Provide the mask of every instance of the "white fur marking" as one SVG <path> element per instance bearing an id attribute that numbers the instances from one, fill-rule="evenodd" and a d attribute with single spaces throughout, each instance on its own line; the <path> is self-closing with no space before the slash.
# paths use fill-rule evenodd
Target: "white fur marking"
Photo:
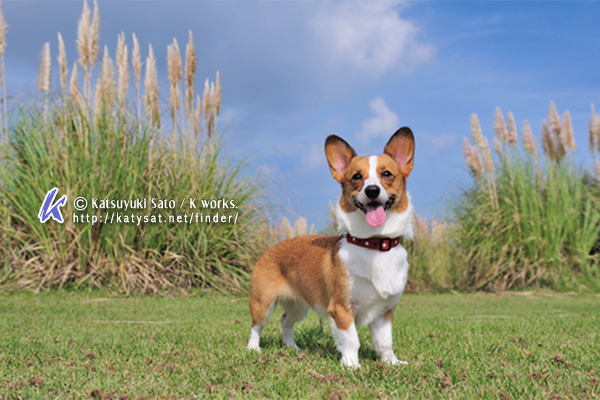
<path id="1" fill-rule="evenodd" d="M 363 187 L 357 198 L 360 203 L 365 204 L 375 200 L 383 204 L 389 199 L 387 192 L 382 185 L 377 173 L 378 156 L 369 156 L 368 160 L 369 162 L 369 166 L 368 177 L 364 182 Z M 373 185 L 379 187 L 380 191 L 379 196 L 375 199 L 371 199 L 366 195 L 365 190 L 367 187 Z"/>
<path id="2" fill-rule="evenodd" d="M 348 330 L 342 330 L 338 329 L 333 319 L 331 317 L 330 320 L 331 327 L 336 343 L 337 347 L 341 354 L 341 362 L 342 366 L 354 369 L 360 367 L 358 356 L 358 350 L 360 346 L 358 334 L 354 323 L 352 323 Z"/>
<path id="3" fill-rule="evenodd" d="M 250 350 L 255 350 L 259 352 L 261 351 L 260 348 L 259 344 L 260 340 L 260 334 L 264 325 L 263 326 L 259 325 L 256 325 L 251 328 L 251 333 L 249 341 L 247 347 Z"/>
<path id="4" fill-rule="evenodd" d="M 404 361 L 399 361 L 394 354 L 392 344 L 392 323 L 381 317 L 371 323 L 370 328 L 372 340 L 375 349 L 383 362 L 387 362 L 393 365 L 400 364 L 408 364 Z"/>
<path id="5" fill-rule="evenodd" d="M 377 174 L 377 156 L 369 156 L 369 165 L 368 178 L 365 182 L 364 186 L 372 185 L 376 185 L 380 187 L 381 189 L 381 185 L 380 180 Z"/>
<path id="6" fill-rule="evenodd" d="M 383 252 L 359 247 L 343 239 L 338 254 L 339 258 L 346 266 L 350 275 L 352 300 L 356 325 L 369 325 L 397 304 L 404 289 L 407 280 L 409 267 L 407 259 L 407 251 L 401 246 L 397 246 L 387 252 Z M 413 209 L 408 196 L 409 206 L 403 213 L 388 213 L 388 217 L 381 227 L 372 227 L 365 222 L 364 215 L 359 211 L 345 213 L 338 204 L 336 215 L 339 226 L 340 232 L 349 232 L 354 236 L 367 238 L 376 236 L 383 237 L 394 237 L 399 236 L 412 237 Z"/>

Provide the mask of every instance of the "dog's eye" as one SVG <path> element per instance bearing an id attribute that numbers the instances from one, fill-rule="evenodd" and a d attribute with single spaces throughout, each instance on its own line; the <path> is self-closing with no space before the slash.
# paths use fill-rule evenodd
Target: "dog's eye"
<path id="1" fill-rule="evenodd" d="M 360 180 L 362 179 L 362 175 L 360 173 L 356 173 L 352 176 L 352 180 L 356 180 L 354 181 Z"/>
<path id="2" fill-rule="evenodd" d="M 386 170 L 385 170 L 382 175 L 384 177 L 392 177 L 392 173 L 390 171 Z"/>

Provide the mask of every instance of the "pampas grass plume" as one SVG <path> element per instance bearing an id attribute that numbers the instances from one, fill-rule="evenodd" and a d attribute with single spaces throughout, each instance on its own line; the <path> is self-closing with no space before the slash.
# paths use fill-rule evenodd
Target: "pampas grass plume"
<path id="1" fill-rule="evenodd" d="M 141 71 L 142 65 L 140 51 L 139 43 L 135 34 L 133 34 L 132 37 L 133 46 L 132 53 L 132 64 L 134 73 L 136 89 L 139 90 L 140 86 L 141 78 Z"/>
<path id="2" fill-rule="evenodd" d="M 479 122 L 477 114 L 471 114 L 470 120 L 471 130 L 471 134 L 474 142 L 477 147 L 482 148 L 483 144 L 482 133 L 481 127 Z"/>
<path id="3" fill-rule="evenodd" d="M 115 75 L 113 62 L 110 56 L 109 51 L 107 46 L 105 46 L 102 61 L 101 73 L 100 77 L 101 87 L 101 92 L 103 96 L 106 100 L 111 101 L 115 94 L 115 89 L 116 85 L 115 80 Z"/>
<path id="4" fill-rule="evenodd" d="M 89 63 L 90 56 L 89 55 L 89 47 L 90 37 L 89 33 L 91 24 L 90 19 L 90 10 L 86 0 L 84 0 L 83 8 L 78 24 L 77 37 L 76 41 L 79 57 L 79 62 L 83 69 L 86 70 Z"/>
<path id="5" fill-rule="evenodd" d="M 94 8 L 92 20 L 91 25 L 88 32 L 89 36 L 88 47 L 89 45 L 89 61 L 92 66 L 96 65 L 100 52 L 100 20 L 97 2 L 96 0 L 94 2 Z"/>
<path id="6" fill-rule="evenodd" d="M 146 61 L 145 82 L 145 94 L 144 98 L 146 110 L 146 113 L 149 118 L 156 126 L 160 126 L 160 113 L 158 101 L 158 82 L 156 64 L 154 53 L 151 45 L 149 45 L 149 52 Z"/>
<path id="7" fill-rule="evenodd" d="M 563 118 L 560 135 L 563 148 L 566 153 L 568 150 L 575 151 L 576 146 L 572 124 L 570 115 L 570 111 L 566 111 L 563 116 Z"/>
<path id="8" fill-rule="evenodd" d="M 548 117 L 549 117 L 549 128 L 551 128 L 551 130 L 557 134 L 560 132 L 561 126 L 560 118 L 555 105 L 553 101 L 550 102 Z"/>
<path id="9" fill-rule="evenodd" d="M 38 75 L 38 90 L 43 92 L 48 93 L 51 87 L 51 70 L 50 47 L 50 43 L 46 42 L 44 45 L 40 54 L 40 59 Z"/>
<path id="10" fill-rule="evenodd" d="M 517 132 L 516 125 L 513 113 L 509 111 L 507 114 L 508 125 L 507 138 L 508 144 L 514 147 L 516 147 L 517 143 Z"/>
<path id="11" fill-rule="evenodd" d="M 594 104 L 591 104 L 591 119 L 588 123 L 589 133 L 590 153 L 594 154 L 594 147 L 597 146 L 599 152 L 600 150 L 600 117 L 596 113 L 595 109 Z"/>
<path id="12" fill-rule="evenodd" d="M 496 136 L 504 143 L 508 143 L 508 134 L 502 112 L 500 108 L 496 106 L 495 115 L 494 113 L 495 118 L 494 120 L 493 127 Z"/>
<path id="13" fill-rule="evenodd" d="M 65 93 L 67 88 L 66 88 L 68 73 L 67 60 L 65 47 L 62 35 L 58 33 L 59 54 L 57 59 L 59 67 L 60 77 L 60 83 L 63 93 Z"/>
<path id="14" fill-rule="evenodd" d="M 218 70 L 216 73 L 215 94 L 215 105 L 216 109 L 215 111 L 217 115 L 219 115 L 221 106 L 221 98 L 222 94 L 221 93 L 221 88 L 220 73 Z"/>
<path id="15" fill-rule="evenodd" d="M 128 50 L 124 33 L 122 33 L 118 38 L 117 52 L 116 55 L 117 70 L 118 84 L 117 95 L 119 106 L 120 113 L 125 113 L 127 98 L 127 94 L 129 86 L 129 73 Z"/>
<path id="16" fill-rule="evenodd" d="M 168 79 L 170 83 L 170 106 L 172 119 L 174 120 L 176 111 L 179 109 L 180 105 L 179 91 L 178 84 L 181 79 L 182 74 L 181 67 L 181 58 L 179 48 L 176 39 L 174 39 L 172 44 L 167 47 L 167 59 Z M 174 128 L 175 130 L 175 123 Z"/>
<path id="17" fill-rule="evenodd" d="M 81 106 L 80 91 L 78 85 L 78 81 L 77 64 L 78 63 L 74 62 L 69 83 L 69 95 L 71 102 L 74 106 Z"/>
<path id="18" fill-rule="evenodd" d="M 535 141 L 534 142 L 532 131 L 528 122 L 526 120 L 523 125 L 523 129 L 522 138 L 523 149 L 528 153 L 532 155 L 536 152 L 536 148 Z"/>
<path id="19" fill-rule="evenodd" d="M 1 1 L 0 3 L 0 55 L 3 55 L 5 51 L 7 43 L 6 41 L 6 37 L 8 30 L 8 25 L 4 17 L 1 5 Z"/>
<path id="20" fill-rule="evenodd" d="M 186 48 L 185 71 L 185 91 L 186 117 L 189 118 L 191 114 L 193 109 L 194 91 L 194 84 L 195 74 L 197 70 L 198 59 L 194 48 L 193 37 L 191 30 L 189 33 L 189 39 Z"/>

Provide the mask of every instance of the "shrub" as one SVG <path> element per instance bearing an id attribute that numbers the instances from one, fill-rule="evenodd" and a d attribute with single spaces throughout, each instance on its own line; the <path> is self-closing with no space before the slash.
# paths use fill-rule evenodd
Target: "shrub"
<path id="1" fill-rule="evenodd" d="M 464 145 L 465 159 L 475 179 L 473 186 L 462 193 L 454 210 L 458 228 L 456 238 L 465 255 L 465 265 L 455 265 L 459 285 L 473 289 L 504 289 L 537 286 L 561 290 L 600 290 L 600 270 L 598 264 L 598 255 L 593 250 L 600 234 L 600 211 L 598 186 L 593 177 L 574 162 L 575 143 L 569 113 L 565 113 L 562 120 L 551 103 L 549 118 L 542 127 L 542 153 L 536 146 L 529 125 L 525 122 L 522 133 L 522 149 L 517 147 L 517 132 L 513 116 L 508 112 L 508 128 L 500 111 L 496 110 L 494 148 L 499 161 L 495 164 L 486 137 L 482 135 L 477 116 L 473 114 L 471 123 L 474 147 L 465 139 Z M 591 122 L 590 126 L 591 148 L 593 153 L 597 134 Z M 592 122 L 598 118 L 592 110 Z"/>
<path id="2" fill-rule="evenodd" d="M 59 33 L 59 66 L 61 90 L 59 94 L 51 94 L 49 45 L 45 45 L 40 58 L 39 88 L 43 96 L 43 105 L 22 106 L 6 134 L 0 171 L 2 185 L 0 209 L 4 219 L 1 228 L 3 247 L 0 253 L 3 261 L 2 281 L 37 289 L 68 284 L 117 287 L 126 292 L 131 290 L 156 291 L 168 287 L 200 287 L 232 292 L 245 288 L 249 277 L 249 269 L 260 248 L 260 186 L 244 161 L 236 161 L 225 154 L 216 128 L 222 99 L 219 73 L 214 83 L 205 82 L 203 97 L 194 96 L 194 80 L 197 61 L 190 32 L 183 68 L 176 40 L 168 47 L 169 109 L 170 119 L 162 120 L 155 57 L 150 45 L 145 64 L 144 89 L 142 94 L 142 63 L 137 38 L 133 35 L 133 51 L 129 53 L 124 35 L 119 37 L 116 55 L 116 72 L 108 50 L 104 48 L 98 79 L 94 80 L 94 68 L 99 56 L 99 13 L 95 4 L 93 16 L 85 2 L 78 31 L 79 66 L 75 63 L 69 78 L 62 38 Z M 74 212 L 72 201 L 76 196 L 131 200 L 138 198 L 147 199 L 146 209 L 134 211 L 138 216 L 157 217 L 198 211 L 203 217 L 221 214 L 235 215 L 237 223 L 150 223 L 132 224 L 99 222 L 95 224 L 74 222 L 71 217 Z M 233 199 L 236 208 L 220 207 L 212 209 L 153 209 L 149 199 Z M 46 192 L 56 186 L 69 200 L 63 210 L 65 223 L 40 223 L 37 216 Z M 106 211 L 92 209 L 89 200 L 87 210 L 77 213 L 105 217 Z M 135 96 L 129 96 L 130 69 L 135 81 Z M 83 70 L 83 79 L 77 79 L 79 67 Z"/>

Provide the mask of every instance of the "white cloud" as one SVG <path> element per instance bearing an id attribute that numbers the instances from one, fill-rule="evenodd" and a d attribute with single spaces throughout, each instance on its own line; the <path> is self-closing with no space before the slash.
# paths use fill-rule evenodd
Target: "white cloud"
<path id="1" fill-rule="evenodd" d="M 419 41 L 417 26 L 410 20 L 401 18 L 398 12 L 400 2 L 344 2 L 340 3 L 329 3 L 313 18 L 311 26 L 313 33 L 324 50 L 320 61 L 327 62 L 334 68 L 352 68 L 356 72 L 378 77 L 388 72 L 409 73 L 418 65 L 427 61 L 432 57 L 434 49 L 432 45 Z"/>
<path id="2" fill-rule="evenodd" d="M 430 154 L 435 156 L 440 154 L 447 148 L 453 146 L 457 141 L 457 137 L 455 134 L 448 133 L 444 134 L 428 136 L 427 139 L 430 145 Z"/>
<path id="3" fill-rule="evenodd" d="M 374 116 L 367 119 L 362 122 L 362 129 L 356 135 L 359 140 L 366 142 L 375 137 L 381 137 L 388 138 L 400 127 L 399 123 L 400 123 L 399 117 L 395 112 L 391 111 L 385 102 L 381 97 L 377 97 L 369 101 L 369 107 L 373 113 Z"/>

